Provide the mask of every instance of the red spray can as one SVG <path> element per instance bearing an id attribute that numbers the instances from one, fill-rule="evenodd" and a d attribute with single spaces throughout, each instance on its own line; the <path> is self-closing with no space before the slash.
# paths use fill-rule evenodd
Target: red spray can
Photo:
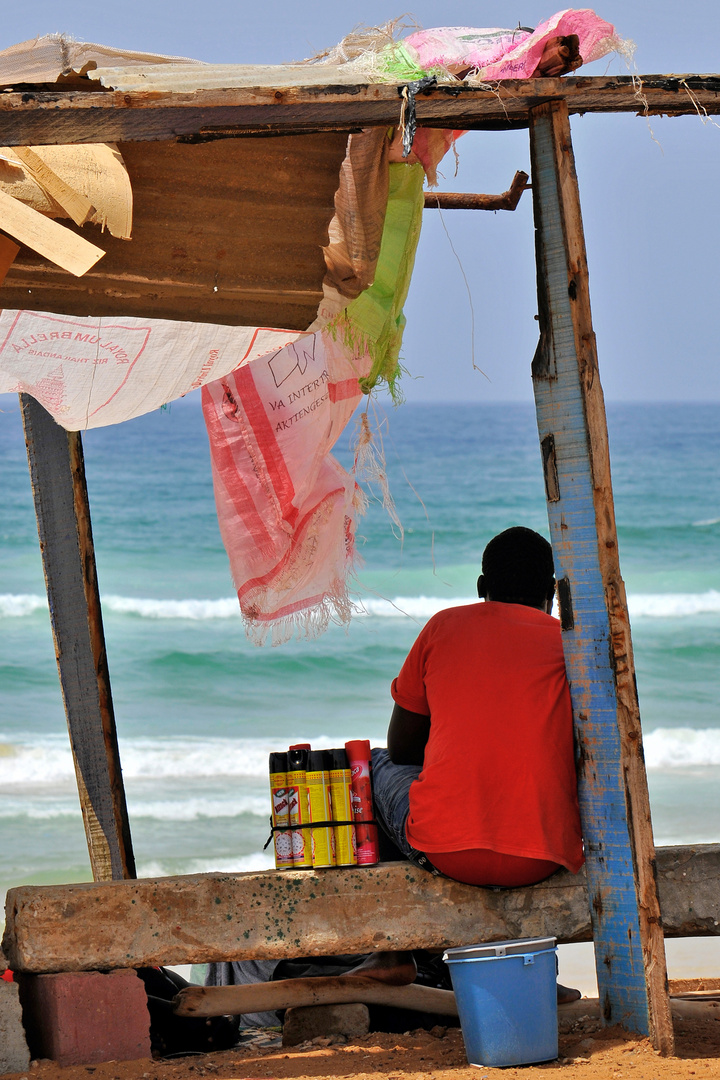
<path id="1" fill-rule="evenodd" d="M 345 743 L 351 772 L 351 787 L 352 817 L 355 823 L 358 865 L 371 865 L 379 862 L 379 848 L 377 828 L 372 822 L 374 816 L 371 779 L 371 754 L 369 740 L 353 740 Z"/>

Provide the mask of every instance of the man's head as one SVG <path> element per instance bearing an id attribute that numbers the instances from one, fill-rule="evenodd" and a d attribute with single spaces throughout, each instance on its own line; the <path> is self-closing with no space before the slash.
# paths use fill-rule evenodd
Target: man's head
<path id="1" fill-rule="evenodd" d="M 548 610 L 553 597 L 555 584 L 552 548 L 548 541 L 535 531 L 524 527 L 514 527 L 504 531 L 493 538 L 484 550 L 482 561 L 482 573 L 478 580 L 478 595 L 484 599 L 500 602 L 515 603 Z"/>

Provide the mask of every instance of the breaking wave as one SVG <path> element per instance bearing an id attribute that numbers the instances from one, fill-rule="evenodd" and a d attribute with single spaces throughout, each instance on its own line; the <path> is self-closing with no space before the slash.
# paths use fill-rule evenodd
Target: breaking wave
<path id="1" fill-rule="evenodd" d="M 265 740 L 221 738 L 123 738 L 120 748 L 124 776 L 135 815 L 168 820 L 193 820 L 205 817 L 234 817 L 245 814 L 266 816 L 265 797 L 241 792 L 242 784 L 267 778 L 269 752 L 278 748 L 278 738 Z M 74 785 L 74 769 L 66 737 L 52 735 L 26 741 L 8 740 L 0 743 L 0 791 L 9 794 L 21 787 L 25 791 Z M 645 759 L 649 769 L 720 766 L 720 729 L 660 728 L 644 734 Z M 170 781 L 178 783 L 177 800 L 165 799 L 148 786 Z M 44 805 L 39 799 L 34 802 L 33 817 L 52 817 L 58 814 L 57 804 Z M 345 737 L 337 735 L 335 740 L 324 736 L 314 741 L 317 746 L 341 745 Z M 201 784 L 203 792 L 184 790 L 182 784 Z M 220 786 L 212 794 L 204 790 L 217 782 Z"/>
<path id="2" fill-rule="evenodd" d="M 169 822 L 188 822 L 223 818 L 236 819 L 247 815 L 267 820 L 269 813 L 269 802 L 267 798 L 256 796 L 217 798 L 192 797 L 180 792 L 175 799 L 146 801 L 133 796 L 133 792 L 128 792 L 129 811 L 133 820 L 146 819 Z M 42 821 L 49 821 L 66 818 L 76 818 L 80 816 L 80 807 L 77 799 L 74 795 L 69 798 L 25 799 L 20 804 L 16 800 L 0 797 L 0 820 L 21 817 Z"/>
<path id="3" fill-rule="evenodd" d="M 646 764 L 649 769 L 669 769 L 720 765 L 720 729 L 714 728 L 702 729 L 680 728 L 659 728 L 644 735 L 643 740 Z"/>
<path id="4" fill-rule="evenodd" d="M 201 621 L 232 619 L 241 617 L 236 598 L 167 600 L 109 595 L 102 598 L 105 612 L 134 616 L 144 619 Z M 632 618 L 673 618 L 720 613 L 720 591 L 712 589 L 701 593 L 630 594 L 628 602 Z M 425 619 L 447 607 L 465 605 L 477 602 L 473 597 L 447 598 L 428 596 L 399 596 L 391 599 L 372 597 L 357 600 L 358 614 L 368 617 L 385 618 L 411 617 L 417 619 Z M 0 594 L 0 617 L 16 618 L 29 616 L 42 609 L 47 610 L 47 602 L 44 596 L 31 594 Z"/>
<path id="5" fill-rule="evenodd" d="M 187 860 L 180 869 L 174 860 L 165 862 L 161 860 L 156 860 L 138 863 L 138 876 L 142 878 L 163 877 L 179 873 L 188 874 L 213 873 L 222 873 L 226 874 L 259 871 L 266 870 L 274 867 L 274 861 L 271 848 L 264 852 L 260 851 L 232 859 L 219 859 Z"/>

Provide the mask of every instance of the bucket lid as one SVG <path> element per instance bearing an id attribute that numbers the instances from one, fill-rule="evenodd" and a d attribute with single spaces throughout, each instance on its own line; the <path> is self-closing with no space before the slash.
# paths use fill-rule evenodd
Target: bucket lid
<path id="1" fill-rule="evenodd" d="M 449 948 L 444 952 L 443 960 L 448 961 L 476 958 L 501 957 L 509 955 L 530 953 L 543 951 L 555 948 L 557 939 L 553 937 L 539 938 L 519 939 L 485 944 L 481 943 L 467 946 Z"/>

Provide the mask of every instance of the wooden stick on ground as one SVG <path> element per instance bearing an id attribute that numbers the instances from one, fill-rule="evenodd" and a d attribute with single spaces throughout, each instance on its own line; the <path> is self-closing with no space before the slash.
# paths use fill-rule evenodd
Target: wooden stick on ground
<path id="1" fill-rule="evenodd" d="M 216 987 L 189 986 L 174 997 L 174 1011 L 181 1016 L 206 1017 L 278 1010 L 292 1007 L 352 1003 L 388 1005 L 450 1016 L 458 1016 L 454 992 L 415 985 L 390 986 L 369 978 L 340 976 L 279 980 L 275 982 Z M 720 1003 L 716 992 L 711 991 L 704 1000 L 699 996 L 692 999 L 671 997 L 672 1019 L 720 1019 Z M 599 998 L 585 998 L 558 1007 L 559 1020 L 577 1019 L 585 1016 L 600 1017 Z"/>
<path id="2" fill-rule="evenodd" d="M 669 1001 L 673 1020 L 685 1019 L 714 1020 L 720 1019 L 720 1001 L 712 999 L 704 1000 L 679 998 L 672 996 Z M 558 1005 L 558 1017 L 561 1024 L 565 1021 L 575 1021 L 583 1017 L 601 1018 L 599 998 L 583 998 L 564 1005 Z"/>
<path id="3" fill-rule="evenodd" d="M 215 987 L 190 986 L 182 990 L 174 999 L 174 1011 L 181 1016 L 205 1017 L 284 1009 L 292 1007 L 348 1003 L 381 1004 L 452 1016 L 458 1016 L 454 992 L 414 984 L 401 986 L 391 986 L 370 978 L 340 976 L 279 980 L 274 982 Z"/>

